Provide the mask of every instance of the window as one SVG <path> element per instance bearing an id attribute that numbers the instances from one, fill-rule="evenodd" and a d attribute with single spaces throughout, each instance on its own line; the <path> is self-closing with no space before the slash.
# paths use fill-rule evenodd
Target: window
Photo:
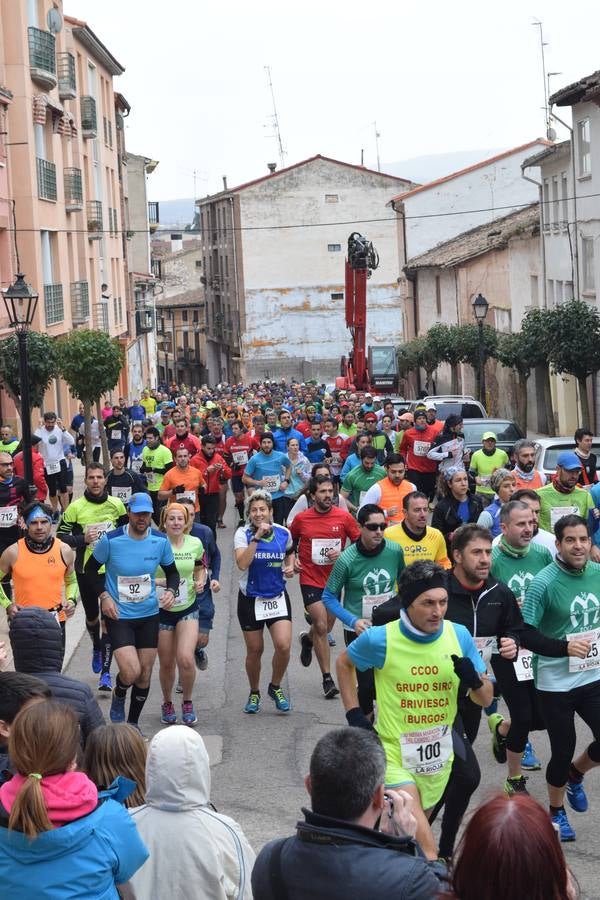
<path id="1" fill-rule="evenodd" d="M 196 260 L 195 261 L 195 267 L 198 268 L 202 268 L 202 260 L 198 259 Z"/>
<path id="2" fill-rule="evenodd" d="M 436 312 L 437 317 L 441 317 L 442 310 L 441 297 L 441 289 L 440 276 L 436 274 L 435 279 L 435 292 Z"/>
<path id="3" fill-rule="evenodd" d="M 182 320 L 183 322 L 187 322 L 188 320 L 188 311 L 186 310 L 182 310 Z"/>
<path id="4" fill-rule="evenodd" d="M 548 179 L 543 179 L 543 231 L 547 233 L 550 229 L 549 227 L 550 215 L 550 188 Z"/>
<path id="5" fill-rule="evenodd" d="M 578 154 L 579 170 L 579 177 L 584 177 L 591 174 L 591 162 L 590 121 L 588 117 L 577 123 Z"/>
<path id="6" fill-rule="evenodd" d="M 343 300 L 344 298 L 344 292 L 333 292 L 330 294 L 331 300 Z"/>
<path id="7" fill-rule="evenodd" d="M 510 309 L 504 309 L 496 308 L 494 312 L 496 330 L 502 333 L 510 333 L 512 329 L 512 318 Z"/>
<path id="8" fill-rule="evenodd" d="M 539 306 L 539 293 L 538 276 L 532 275 L 530 278 L 530 293 L 531 305 L 535 307 Z"/>
<path id="9" fill-rule="evenodd" d="M 552 227 L 557 231 L 559 227 L 559 203 L 558 180 L 558 176 L 552 176 Z"/>
<path id="10" fill-rule="evenodd" d="M 328 203 L 335 203 L 339 202 L 339 195 L 337 194 L 325 194 L 325 202 Z"/>
<path id="11" fill-rule="evenodd" d="M 582 288 L 585 293 L 595 293 L 594 253 L 594 247 L 593 238 L 589 237 L 582 237 Z"/>
<path id="12" fill-rule="evenodd" d="M 566 172 L 561 172 L 561 195 L 562 211 L 561 216 L 562 220 L 561 224 L 563 228 L 567 228 L 569 220 L 568 197 L 568 181 Z"/>
<path id="13" fill-rule="evenodd" d="M 328 244 L 328 252 L 341 252 L 341 244 L 337 243 L 332 243 Z"/>
<path id="14" fill-rule="evenodd" d="M 193 316 L 192 318 L 194 323 L 197 323 L 199 320 L 199 313 L 197 309 L 195 310 L 193 310 Z"/>

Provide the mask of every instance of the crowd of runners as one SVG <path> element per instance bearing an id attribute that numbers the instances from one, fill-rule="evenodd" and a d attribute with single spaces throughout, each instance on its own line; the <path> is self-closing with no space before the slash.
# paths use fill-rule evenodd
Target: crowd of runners
<path id="1" fill-rule="evenodd" d="M 470 824 L 457 857 L 455 843 L 469 802 L 481 779 L 474 743 L 483 722 L 502 777 L 505 800 L 492 810 L 503 822 L 509 808 L 543 833 L 545 828 L 565 842 L 577 839 L 566 808 L 581 814 L 589 808 L 584 776 L 600 762 L 600 491 L 589 430 L 579 429 L 548 482 L 535 467 L 535 443 L 520 439 L 509 454 L 498 448 L 495 433 L 484 432 L 481 450 L 466 452 L 460 416 L 438 421 L 432 404 L 397 415 L 392 400 L 284 381 L 191 390 L 173 383 L 106 407 L 92 425 L 92 446 L 86 448 L 83 406 L 69 423 L 46 411 L 33 439 L 34 490 L 24 482 L 21 446 L 9 427 L 2 428 L 0 444 L 0 602 L 6 609 L 15 659 L 28 628 L 46 628 L 63 650 L 70 619 L 81 600 L 98 691 L 111 692 L 110 721 L 145 749 L 140 723 L 157 657 L 162 699 L 160 718 L 164 726 L 198 725 L 193 696 L 197 671 L 205 670 L 222 565 L 238 569 L 237 615 L 245 647 L 248 696 L 242 713 L 257 716 L 263 702 L 261 675 L 265 627 L 273 648 L 265 693 L 279 713 L 294 714 L 285 678 L 292 651 L 304 666 L 319 669 L 315 695 L 343 705 L 348 725 L 314 749 L 308 788 L 314 806 L 295 838 L 263 849 L 253 873 L 254 897 L 322 896 L 297 892 L 312 866 L 331 866 L 330 855 L 311 856 L 310 845 L 336 842 L 363 846 L 368 881 L 379 876 L 370 855 L 381 839 L 356 833 L 357 827 L 400 841 L 399 855 L 424 865 L 406 876 L 382 863 L 381 877 L 425 879 L 408 897 L 468 897 L 463 867 L 476 833 Z M 0 881 L 7 854 L 19 855 L 7 836 L 15 829 L 31 837 L 72 819 L 38 818 L 46 778 L 69 770 L 71 744 L 53 761 L 48 747 L 63 729 L 65 745 L 74 727 L 40 691 L 10 686 L 10 672 L 0 675 L 0 741 L 8 750 L 0 795 Z M 157 868 L 147 835 L 132 828 L 121 840 L 131 842 L 132 861 L 114 881 L 147 878 L 139 896 L 159 896 L 148 886 L 168 877 Z M 148 765 L 160 782 L 160 760 L 171 768 L 198 737 L 165 728 L 152 742 Z M 544 813 L 527 795 L 527 773 L 543 767 L 533 744 L 540 729 L 548 732 L 551 756 L 546 762 L 548 808 Z M 205 896 L 249 896 L 253 853 L 238 835 L 238 891 Z M 236 509 L 233 559 L 221 557 L 219 539 L 228 502 Z M 531 892 L 531 898 L 576 896 L 564 860 L 555 894 Z M 341 794 L 357 790 L 349 775 L 364 782 L 364 806 L 344 805 Z M 592 733 L 587 748 L 576 747 L 575 717 L 579 716 Z M 84 466 L 85 493 L 73 499 L 73 468 Z M 340 619 L 345 647 L 332 662 L 336 620 Z M 287 585 L 298 578 L 303 608 L 294 609 Z M 101 428 L 106 437 L 111 469 L 100 463 Z M 114 827 L 112 842 L 128 825 L 114 806 Z M 324 760 L 330 760 L 330 794 L 322 784 Z M 21 743 L 37 729 L 40 735 L 25 754 Z M 43 720 L 28 701 L 49 704 Z M 134 775 L 124 762 L 111 775 Z M 436 841 L 431 824 L 439 816 L 441 833 Z M 37 803 L 38 817 L 27 815 L 27 803 Z"/>

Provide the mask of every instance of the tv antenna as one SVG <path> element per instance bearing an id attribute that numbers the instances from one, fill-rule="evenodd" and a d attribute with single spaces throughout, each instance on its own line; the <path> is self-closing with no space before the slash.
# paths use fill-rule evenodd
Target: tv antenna
<path id="1" fill-rule="evenodd" d="M 267 74 L 267 78 L 272 100 L 273 108 L 273 114 L 271 117 L 277 143 L 281 168 L 285 167 L 285 159 L 287 154 L 284 149 L 280 130 L 273 85 L 270 66 L 264 66 L 265 70 Z"/>
<path id="2" fill-rule="evenodd" d="M 376 121 L 374 121 L 373 124 L 376 150 L 377 168 L 378 171 L 381 172 L 380 158 L 379 141 L 381 134 L 378 130 Z"/>
<path id="3" fill-rule="evenodd" d="M 549 45 L 543 40 L 543 22 L 534 19 L 533 26 L 539 28 L 539 35 L 541 56 L 543 83 L 544 105 L 544 123 L 546 134 L 550 128 L 550 113 L 548 101 L 548 78 L 546 73 L 545 58 L 545 47 Z"/>

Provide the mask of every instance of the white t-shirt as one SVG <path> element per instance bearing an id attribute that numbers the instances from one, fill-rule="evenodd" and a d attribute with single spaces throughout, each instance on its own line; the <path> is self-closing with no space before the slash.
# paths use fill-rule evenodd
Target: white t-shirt
<path id="1" fill-rule="evenodd" d="M 43 458 L 45 463 L 62 461 L 65 458 L 64 453 L 64 436 L 60 427 L 56 425 L 50 430 L 43 426 L 37 429 L 35 434 L 42 439 L 38 449 Z M 68 435 L 71 439 L 70 443 L 74 443 L 72 436 Z"/>

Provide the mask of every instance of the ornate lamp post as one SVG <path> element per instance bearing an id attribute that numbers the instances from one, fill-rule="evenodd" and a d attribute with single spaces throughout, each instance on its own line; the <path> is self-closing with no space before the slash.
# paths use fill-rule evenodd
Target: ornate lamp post
<path id="1" fill-rule="evenodd" d="M 479 400 L 487 410 L 486 401 L 485 368 L 484 339 L 483 328 L 490 304 L 480 292 L 474 299 L 472 303 L 473 313 L 477 323 L 479 331 Z"/>

